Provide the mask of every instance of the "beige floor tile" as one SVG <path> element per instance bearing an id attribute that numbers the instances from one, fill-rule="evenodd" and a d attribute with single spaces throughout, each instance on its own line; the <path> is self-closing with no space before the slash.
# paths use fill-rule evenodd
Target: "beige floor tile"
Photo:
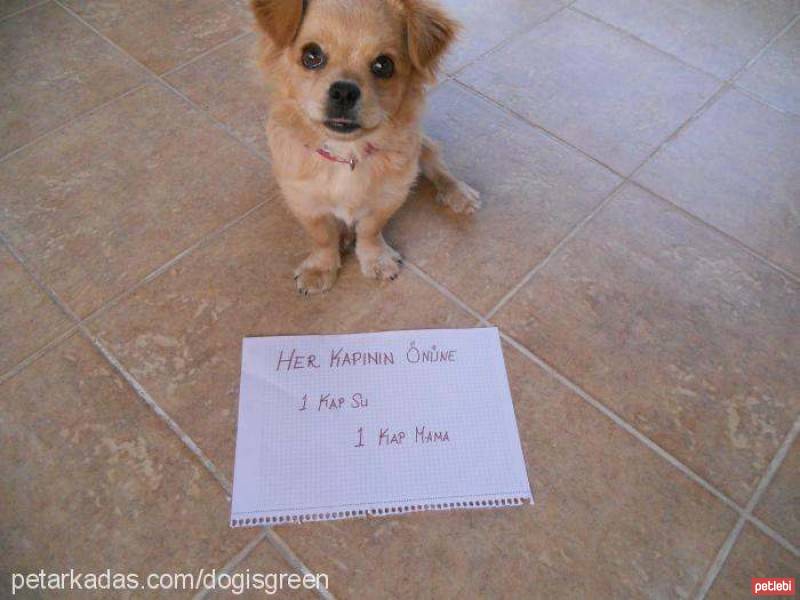
<path id="1" fill-rule="evenodd" d="M 252 28 L 252 21 L 247 0 L 139 0 L 135 3 L 124 0 L 64 0 L 65 4 L 104 35 L 150 69 L 159 74 L 190 60 L 196 56 Z"/>
<path id="2" fill-rule="evenodd" d="M 458 41 L 454 46 L 445 61 L 444 67 L 446 71 L 453 72 L 479 57 L 510 37 L 531 28 L 565 6 L 560 0 L 506 0 L 502 2 L 495 2 L 491 0 L 474 0 L 467 2 L 460 0 L 443 0 L 442 5 L 464 26 Z"/>
<path id="3" fill-rule="evenodd" d="M 0 308 L 0 371 L 0 375 L 5 374 L 24 359 L 44 346 L 70 327 L 71 321 L 40 288 L 4 246 L 0 246 Z"/>
<path id="4" fill-rule="evenodd" d="M 37 272 L 75 312 L 84 317 L 201 238 L 263 200 L 269 179 L 266 164 L 209 122 L 208 118 L 188 108 L 178 97 L 155 86 L 148 86 L 73 124 L 0 164 L 0 187 L 5 191 L 0 203 L 0 227 Z"/>
<path id="5" fill-rule="evenodd" d="M 486 313 L 579 222 L 608 195 L 619 181 L 618 177 L 566 145 L 557 142 L 454 83 L 444 83 L 431 97 L 425 127 L 427 133 L 441 143 L 446 160 L 455 174 L 480 190 L 484 204 L 482 210 L 472 217 L 457 216 L 447 209 L 435 204 L 432 185 L 425 183 L 395 218 L 387 233 L 402 253 L 481 313 Z"/>
<path id="6" fill-rule="evenodd" d="M 464 70 L 459 78 L 624 174 L 631 172 L 719 88 L 718 82 L 639 42 L 591 19 L 571 11 L 565 11 L 533 29 L 504 48 Z"/>
<path id="7" fill-rule="evenodd" d="M 0 0 L 0 18 L 8 16 L 20 11 L 30 8 L 48 0 Z"/>
<path id="8" fill-rule="evenodd" d="M 675 140 L 665 146 L 637 176 L 636 180 L 711 224 L 742 241 L 753 249 L 796 274 L 800 274 L 800 156 L 797 150 L 800 137 L 800 118 L 782 114 L 733 89 L 723 96 Z"/>
<path id="9" fill-rule="evenodd" d="M 267 152 L 265 125 L 267 110 L 266 88 L 256 62 L 257 36 L 253 34 L 240 39 L 189 64 L 168 75 L 167 80 L 179 90 L 221 122 L 227 125 L 243 139 L 263 152 Z"/>
<path id="10" fill-rule="evenodd" d="M 80 316 L 89 316 L 169 260 L 265 199 L 265 206 L 90 320 L 89 327 L 225 474 L 232 478 L 241 341 L 244 336 L 474 326 L 476 321 L 408 270 L 393 284 L 365 280 L 350 254 L 336 288 L 324 297 L 298 298 L 291 272 L 307 253 L 306 239 L 276 194 L 267 164 L 222 129 L 265 153 L 263 85 L 252 61 L 253 27 L 247 0 L 61 0 L 78 18 L 51 1 L 9 17 L 38 0 L 0 0 L 0 231 L 48 286 Z M 721 490 L 744 506 L 799 412 L 800 286 L 683 212 L 629 184 L 498 313 L 498 324 Z M 326 573 L 338 598 L 692 598 L 737 518 L 734 512 L 510 347 L 505 349 L 519 430 L 537 504 L 519 509 L 416 514 L 393 518 L 314 523 L 276 529 L 311 570 Z M 219 570 L 260 534 L 258 529 L 228 529 L 229 503 L 218 483 L 85 338 L 75 333 L 0 385 L 0 572 L 77 569 L 146 572 Z M 467 83 L 621 173 L 629 174 L 719 89 L 720 81 L 680 61 L 725 78 L 741 67 L 800 10 L 800 0 L 578 0 L 576 6 L 611 25 L 562 7 L 568 0 L 442 1 L 467 27 L 444 67 Z M 486 207 L 472 218 L 455 217 L 434 203 L 432 185 L 423 181 L 387 233 L 404 255 L 478 311 L 485 313 L 611 192 L 620 179 L 598 164 L 452 82 L 444 82 L 431 97 L 425 128 L 441 142 L 452 171 L 482 192 Z M 640 175 L 640 183 L 800 276 L 796 150 L 800 121 L 734 90 L 727 92 L 653 158 Z M 0 247 L 0 375 L 69 330 L 69 320 L 4 248 Z M 752 576 L 799 576 L 800 560 L 748 523 L 708 597 L 749 599 Z M 744 73 L 736 85 L 782 110 L 798 113 L 798 23 Z M 796 545 L 800 542 L 799 484 L 800 442 L 796 442 L 753 513 Z M 238 575 L 289 573 L 290 565 L 264 540 L 232 570 Z M 154 83 L 98 108 L 148 80 L 139 62 L 159 74 L 225 127 Z M 314 598 L 314 594 L 285 591 L 272 597 Z M 208 597 L 242 597 L 222 590 Z M 2 576 L 0 598 L 11 595 Z"/>
<path id="11" fill-rule="evenodd" d="M 377 598 L 384 589 L 397 598 L 427 597 L 466 598 L 596 598 L 687 597 L 700 580 L 735 521 L 735 514 L 516 352 L 506 348 L 506 358 L 522 443 L 537 504 L 505 510 L 422 513 L 393 518 L 317 523 L 277 529 L 281 535 L 312 569 L 328 572 L 333 593 L 345 598 Z"/>
<path id="12" fill-rule="evenodd" d="M 198 461 L 81 336 L 76 335 L 0 387 L 0 434 L 0 488 L 4 502 L 0 503 L 0 572 L 83 572 L 137 573 L 144 584 L 147 574 L 220 568 L 255 536 L 255 532 L 228 528 L 228 505 L 223 490 Z"/>
<path id="13" fill-rule="evenodd" d="M 800 308 L 800 287 L 742 250 L 637 187 L 629 185 L 498 313 L 497 321 L 515 337 L 725 493 L 744 505 L 784 438 L 800 406 L 800 373 L 795 365 L 800 346 L 796 324 Z"/>
<path id="14" fill-rule="evenodd" d="M 120 94 L 140 83 L 146 76 L 144 70 L 120 53 L 54 3 L 48 3 L 0 22 L 0 103 L 0 156 L 20 147 L 52 129 Z"/>
<path id="15" fill-rule="evenodd" d="M 729 78 L 749 60 L 800 11 L 800 2 L 794 0 L 577 0 L 576 7 L 630 32 L 649 43 L 721 78 Z"/>
<path id="16" fill-rule="evenodd" d="M 289 575 L 295 573 L 288 564 L 268 541 L 262 541 L 244 560 L 231 570 L 232 580 L 228 589 L 217 589 L 214 593 L 209 595 L 209 600 L 218 600 L 222 598 L 245 600 L 249 600 L 269 598 L 287 598 L 293 600 L 313 600 L 319 597 L 315 592 L 304 587 L 302 581 L 302 574 L 298 574 L 299 580 L 284 579 L 282 584 L 279 580 L 282 574 Z M 324 586 L 324 577 L 322 581 Z"/>
<path id="17" fill-rule="evenodd" d="M 800 548 L 800 439 L 797 439 L 787 455 L 772 481 L 755 509 L 754 514 L 765 522 L 794 545 Z"/>
<path id="18" fill-rule="evenodd" d="M 800 20 L 792 28 L 781 36 L 768 51 L 755 62 L 737 81 L 737 85 L 758 95 L 777 107 L 800 115 L 800 48 Z"/>
<path id="19" fill-rule="evenodd" d="M 749 524 L 746 524 L 731 552 L 727 561 L 718 575 L 707 597 L 710 600 L 749 600 L 754 597 L 751 593 L 751 578 L 782 577 L 798 577 L 800 573 L 800 558 L 794 556 Z"/>
<path id="20" fill-rule="evenodd" d="M 146 286 L 91 325 L 132 373 L 228 476 L 232 475 L 242 337 L 248 336 L 335 333 L 397 329 L 470 326 L 475 322 L 410 272 L 403 272 L 397 281 L 380 283 L 363 278 L 353 256 L 347 256 L 342 275 L 333 290 L 324 296 L 298 297 L 292 275 L 293 269 L 305 256 L 308 247 L 303 233 L 277 199 L 242 224 L 229 230 L 223 238 Z"/>

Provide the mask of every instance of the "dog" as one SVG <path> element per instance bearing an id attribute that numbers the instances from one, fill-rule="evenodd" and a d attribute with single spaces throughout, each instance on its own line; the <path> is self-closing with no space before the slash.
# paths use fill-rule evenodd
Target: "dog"
<path id="1" fill-rule="evenodd" d="M 458 213 L 472 213 L 480 207 L 479 193 L 449 173 L 434 142 L 422 134 L 421 124 L 426 88 L 435 81 L 443 56 L 459 32 L 459 24 L 432 0 L 252 0 L 252 9 L 261 33 L 260 63 L 269 84 L 270 106 L 266 128 L 274 175 L 286 203 L 312 240 L 311 252 L 294 272 L 298 293 L 305 295 L 322 293 L 334 286 L 341 264 L 341 252 L 355 240 L 355 253 L 364 276 L 382 280 L 393 280 L 399 275 L 402 258 L 383 238 L 382 231 L 394 213 L 403 205 L 420 172 L 435 186 L 438 201 Z"/>

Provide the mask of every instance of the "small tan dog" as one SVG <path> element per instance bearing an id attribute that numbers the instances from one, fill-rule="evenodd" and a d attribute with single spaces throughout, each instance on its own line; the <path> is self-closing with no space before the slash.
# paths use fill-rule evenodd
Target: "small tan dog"
<path id="1" fill-rule="evenodd" d="M 356 237 L 355 251 L 364 275 L 379 279 L 395 279 L 399 273 L 402 258 L 383 240 L 382 229 L 405 201 L 420 171 L 436 186 L 439 201 L 458 213 L 471 213 L 479 207 L 479 194 L 452 176 L 442 162 L 434 144 L 422 135 L 420 121 L 424 107 L 425 85 L 434 81 L 440 59 L 456 35 L 458 25 L 430 0 L 252 0 L 252 5 L 258 23 L 263 32 L 261 62 L 272 92 L 267 130 L 274 174 L 289 207 L 313 240 L 311 253 L 294 272 L 298 291 L 303 294 L 321 293 L 333 287 L 341 264 L 340 250 Z"/>

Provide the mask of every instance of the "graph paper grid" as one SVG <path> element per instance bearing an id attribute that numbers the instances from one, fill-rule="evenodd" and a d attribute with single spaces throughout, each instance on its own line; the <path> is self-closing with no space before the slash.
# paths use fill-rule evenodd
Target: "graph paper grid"
<path id="1" fill-rule="evenodd" d="M 458 330 L 426 330 L 344 335 L 246 338 L 243 347 L 231 526 L 237 527 L 391 515 L 424 510 L 476 509 L 519 505 L 533 501 L 518 433 L 498 332 L 494 327 Z"/>

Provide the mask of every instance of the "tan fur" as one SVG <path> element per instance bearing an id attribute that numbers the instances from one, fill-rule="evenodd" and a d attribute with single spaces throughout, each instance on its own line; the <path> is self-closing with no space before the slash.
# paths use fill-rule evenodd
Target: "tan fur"
<path id="1" fill-rule="evenodd" d="M 399 273 L 401 258 L 383 239 L 382 230 L 393 214 L 402 206 L 420 170 L 437 186 L 439 200 L 460 212 L 473 212 L 479 205 L 477 192 L 454 179 L 442 162 L 435 145 L 423 137 L 420 126 L 426 84 L 435 75 L 440 59 L 457 32 L 457 24 L 429 0 L 309 0 L 304 11 L 302 0 L 253 0 L 253 9 L 263 33 L 262 63 L 272 91 L 267 131 L 274 173 L 289 207 L 306 230 L 312 242 L 311 253 L 295 272 L 298 290 L 304 294 L 324 292 L 334 284 L 341 262 L 342 233 L 354 227 L 356 238 L 355 252 L 365 276 L 393 280 Z M 323 124 L 328 91 L 333 82 L 344 80 L 356 83 L 361 89 L 359 120 L 363 128 L 351 134 L 334 133 Z M 313 41 L 328 55 L 324 68 L 311 71 L 301 65 L 302 48 Z M 374 58 L 383 54 L 393 57 L 396 72 L 390 80 L 377 79 L 369 70 Z M 315 152 L 322 147 L 335 156 L 355 160 L 356 168 L 324 159 Z"/>

